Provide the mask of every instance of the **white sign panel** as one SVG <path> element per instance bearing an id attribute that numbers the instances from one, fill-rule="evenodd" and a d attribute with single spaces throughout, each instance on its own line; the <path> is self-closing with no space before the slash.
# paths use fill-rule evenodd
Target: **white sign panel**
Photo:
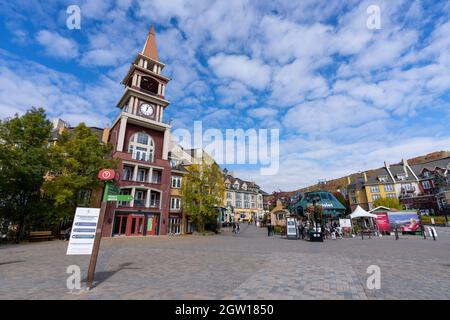
<path id="1" fill-rule="evenodd" d="M 351 222 L 351 220 L 349 219 L 339 219 L 339 223 L 341 228 L 350 228 L 352 227 Z"/>
<path id="2" fill-rule="evenodd" d="M 77 208 L 76 211 L 74 221 L 72 226 L 70 238 L 68 247 L 66 255 L 90 255 L 92 252 L 98 220 L 100 212 L 100 208 Z"/>

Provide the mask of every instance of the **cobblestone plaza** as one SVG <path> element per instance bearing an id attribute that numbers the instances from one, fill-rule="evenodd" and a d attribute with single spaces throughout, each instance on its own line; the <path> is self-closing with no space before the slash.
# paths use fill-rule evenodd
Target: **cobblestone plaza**
<path id="1" fill-rule="evenodd" d="M 0 246 L 0 299 L 264 299 L 450 299 L 450 229 L 438 228 L 438 242 L 418 236 L 404 236 L 396 241 L 394 237 L 364 239 L 358 238 L 335 240 L 328 240 L 323 243 L 313 243 L 297 240 L 288 240 L 279 236 L 267 237 L 266 230 L 242 224 L 240 235 L 234 235 L 228 229 L 216 236 L 170 236 L 103 239 L 96 272 L 96 286 L 90 291 L 84 291 L 89 256 L 66 256 L 67 242 L 57 241 Z M 82 273 L 82 290 L 69 291 L 65 285 L 69 275 L 66 271 L 69 265 L 79 265 Z M 367 268 L 371 265 L 378 265 L 381 271 L 381 289 L 367 289 L 366 282 L 368 277 Z"/>

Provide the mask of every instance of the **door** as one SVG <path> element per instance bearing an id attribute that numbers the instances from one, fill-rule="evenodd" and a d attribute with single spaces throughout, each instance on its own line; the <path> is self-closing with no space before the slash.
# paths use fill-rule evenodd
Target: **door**
<path id="1" fill-rule="evenodd" d="M 143 215 L 141 216 L 130 215 L 129 224 L 129 234 L 127 235 L 134 236 L 141 236 L 143 235 L 144 221 L 144 217 Z"/>
<path id="2" fill-rule="evenodd" d="M 116 236 L 124 236 L 126 235 L 127 225 L 128 216 L 126 215 L 116 215 L 114 220 L 114 224 L 113 235 Z"/>
<path id="3" fill-rule="evenodd" d="M 146 235 L 157 235 L 158 225 L 158 216 L 156 215 L 148 215 L 147 218 L 147 228 Z"/>

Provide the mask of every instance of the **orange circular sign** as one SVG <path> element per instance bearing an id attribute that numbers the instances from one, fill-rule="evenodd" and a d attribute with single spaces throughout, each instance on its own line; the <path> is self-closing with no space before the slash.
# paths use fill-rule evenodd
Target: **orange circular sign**
<path id="1" fill-rule="evenodd" d="M 98 178 L 101 180 L 113 180 L 115 176 L 115 171 L 112 169 L 101 169 L 98 174 Z"/>

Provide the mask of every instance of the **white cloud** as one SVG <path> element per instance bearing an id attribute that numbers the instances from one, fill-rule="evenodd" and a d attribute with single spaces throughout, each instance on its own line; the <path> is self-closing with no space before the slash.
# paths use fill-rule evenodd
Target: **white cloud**
<path id="1" fill-rule="evenodd" d="M 46 30 L 42 30 L 37 33 L 36 40 L 44 47 L 47 55 L 59 58 L 67 59 L 74 58 L 78 56 L 78 45 L 73 40 L 63 37 L 57 33 Z"/>
<path id="2" fill-rule="evenodd" d="M 218 77 L 238 80 L 251 87 L 258 89 L 264 89 L 269 84 L 270 78 L 270 68 L 260 60 L 254 59 L 241 55 L 231 55 L 219 54 L 208 59 L 208 63 Z"/>

